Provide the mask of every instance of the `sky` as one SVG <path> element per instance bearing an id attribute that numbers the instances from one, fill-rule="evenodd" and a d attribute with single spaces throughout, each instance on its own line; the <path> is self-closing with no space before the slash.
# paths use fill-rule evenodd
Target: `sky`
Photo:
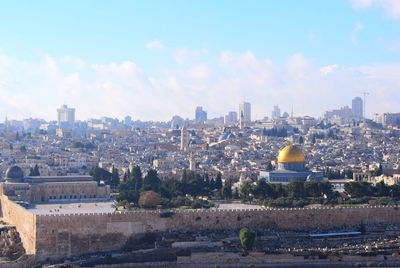
<path id="1" fill-rule="evenodd" d="M 193 119 L 196 106 L 203 106 L 210 118 L 222 116 L 230 111 L 237 111 L 239 102 L 247 101 L 252 104 L 252 119 L 260 119 L 270 115 L 274 105 L 279 105 L 282 111 L 290 112 L 293 106 L 294 115 L 321 116 L 324 111 L 350 105 L 352 99 L 366 91 L 366 113 L 369 118 L 380 112 L 400 112 L 400 0 L 306 0 L 302 1 L 282 0 L 278 1 L 252 0 L 247 1 L 213 0 L 191 1 L 184 0 L 132 1 L 72 0 L 0 1 L 0 118 L 19 119 L 31 118 L 57 119 L 56 109 L 63 104 L 76 108 L 76 118 L 82 120 L 106 116 L 120 118 L 130 115 L 133 119 L 166 121 L 177 115 Z"/>

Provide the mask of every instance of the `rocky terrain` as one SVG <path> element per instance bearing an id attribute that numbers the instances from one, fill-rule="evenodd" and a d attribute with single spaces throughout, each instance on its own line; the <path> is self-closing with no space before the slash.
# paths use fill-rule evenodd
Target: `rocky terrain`
<path id="1" fill-rule="evenodd" d="M 0 260 L 15 260 L 25 254 L 25 251 L 22 244 L 19 234 L 16 230 L 15 227 L 4 226 L 0 226 Z"/>

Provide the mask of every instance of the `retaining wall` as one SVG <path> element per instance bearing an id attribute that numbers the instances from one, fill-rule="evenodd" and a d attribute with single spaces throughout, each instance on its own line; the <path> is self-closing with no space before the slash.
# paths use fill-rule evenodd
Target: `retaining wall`
<path id="1" fill-rule="evenodd" d="M 169 217 L 160 217 L 160 213 L 166 211 L 147 211 L 85 214 L 53 215 L 36 215 L 36 252 L 40 258 L 57 258 L 101 251 L 116 250 L 120 249 L 131 235 L 147 232 L 187 230 L 192 231 L 202 230 L 237 229 L 243 227 L 279 229 L 308 229 L 320 227 L 338 227 L 347 225 L 382 223 L 400 223 L 400 208 L 393 206 L 370 206 L 366 207 L 327 208 L 307 209 L 276 209 L 242 210 L 179 210 Z"/>

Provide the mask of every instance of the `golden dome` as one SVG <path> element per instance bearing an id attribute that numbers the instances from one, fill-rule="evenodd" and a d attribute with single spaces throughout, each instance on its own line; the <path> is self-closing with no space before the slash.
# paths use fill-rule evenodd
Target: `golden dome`
<path id="1" fill-rule="evenodd" d="M 303 153 L 299 147 L 292 145 L 288 145 L 281 150 L 278 156 L 278 162 L 305 162 L 305 158 Z"/>

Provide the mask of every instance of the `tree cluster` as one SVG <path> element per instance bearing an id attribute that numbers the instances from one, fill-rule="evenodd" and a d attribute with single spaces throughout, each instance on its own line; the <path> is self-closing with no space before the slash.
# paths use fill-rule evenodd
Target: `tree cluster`
<path id="1" fill-rule="evenodd" d="M 387 185 L 382 181 L 381 181 L 375 185 L 364 181 L 358 181 L 356 182 L 349 182 L 344 185 L 344 189 L 346 194 L 352 198 L 371 197 L 390 197 L 400 199 L 400 185 L 394 184 L 396 185 Z"/>
<path id="2" fill-rule="evenodd" d="M 97 147 L 92 143 L 90 142 L 85 142 L 85 143 L 78 141 L 76 141 L 72 143 L 71 148 L 75 148 L 88 149 L 93 149 Z"/>
<path id="3" fill-rule="evenodd" d="M 184 170 L 180 181 L 175 179 L 161 181 L 158 176 L 157 171 L 153 169 L 149 169 L 144 177 L 143 176 L 140 167 L 137 166 L 133 168 L 132 172 L 128 171 L 124 176 L 123 182 L 119 186 L 117 200 L 120 201 L 126 201 L 134 204 L 138 204 L 139 198 L 142 192 L 147 191 L 153 191 L 160 194 L 161 198 L 161 203 L 164 208 L 168 208 L 186 206 L 194 208 L 207 208 L 211 206 L 208 202 L 197 198 L 203 196 L 210 197 L 214 191 L 222 192 L 223 187 L 221 176 L 217 176 L 215 180 L 209 178 L 207 174 L 205 175 L 197 174 L 193 172 Z"/>
<path id="4" fill-rule="evenodd" d="M 40 176 L 40 173 L 38 165 L 37 164 L 33 167 L 35 168 L 30 168 L 29 176 Z"/>
<path id="5" fill-rule="evenodd" d="M 342 178 L 352 179 L 353 177 L 353 171 L 349 170 L 345 170 L 341 171 L 337 170 L 327 167 L 323 172 L 323 176 L 328 178 L 329 179 L 344 179 Z"/>
<path id="6" fill-rule="evenodd" d="M 281 137 L 287 137 L 288 133 L 287 135 L 287 130 L 283 128 L 279 129 L 277 128 L 274 128 L 270 129 L 264 129 L 264 133 L 266 136 Z"/>

